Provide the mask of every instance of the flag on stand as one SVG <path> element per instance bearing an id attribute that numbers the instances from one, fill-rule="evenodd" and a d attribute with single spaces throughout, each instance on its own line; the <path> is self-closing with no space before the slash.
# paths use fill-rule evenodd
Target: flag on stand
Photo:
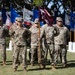
<path id="1" fill-rule="evenodd" d="M 37 18 L 39 18 L 39 10 L 35 9 L 33 11 L 33 21 Z"/>
<path id="2" fill-rule="evenodd" d="M 21 17 L 20 16 L 15 9 L 11 6 L 10 8 L 11 14 L 11 22 L 14 23 L 15 21 L 16 16 L 17 17 Z"/>
<path id="3" fill-rule="evenodd" d="M 33 17 L 33 12 L 29 10 L 24 7 L 23 10 L 23 16 L 24 24 L 27 25 L 31 25 L 32 15 Z"/>
<path id="4" fill-rule="evenodd" d="M 33 11 L 33 22 L 37 17 L 38 19 L 40 15 L 39 14 L 39 10 L 35 9 Z M 44 25 L 43 21 L 40 21 L 40 26 Z"/>
<path id="5" fill-rule="evenodd" d="M 5 25 L 6 25 L 9 29 L 12 24 L 9 16 L 7 13 L 7 17 Z"/>
<path id="6" fill-rule="evenodd" d="M 70 23 L 70 16 L 69 15 L 65 13 L 65 25 L 68 25 L 69 27 Z"/>
<path id="7" fill-rule="evenodd" d="M 2 12 L 0 12 L 0 18 L 2 16 Z"/>
<path id="8" fill-rule="evenodd" d="M 42 20 L 40 23 L 40 26 L 43 26 L 44 24 L 44 22 Z"/>
<path id="9" fill-rule="evenodd" d="M 64 24 L 69 30 L 70 28 L 70 15 L 65 13 L 64 20 Z"/>
<path id="10" fill-rule="evenodd" d="M 75 28 L 75 13 L 71 13 L 70 16 L 70 28 L 73 32 Z"/>
<path id="11" fill-rule="evenodd" d="M 2 16 L 3 24 L 5 24 L 7 18 L 6 14 L 6 10 L 4 6 L 2 9 Z"/>
<path id="12" fill-rule="evenodd" d="M 53 18 L 46 9 L 40 8 L 39 9 L 39 20 L 46 23 L 50 25 L 52 25 L 54 22 Z"/>

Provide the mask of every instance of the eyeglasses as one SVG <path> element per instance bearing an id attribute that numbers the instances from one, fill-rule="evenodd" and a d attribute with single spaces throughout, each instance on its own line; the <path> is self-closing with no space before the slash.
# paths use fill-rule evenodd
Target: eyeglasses
<path id="1" fill-rule="evenodd" d="M 59 22 L 63 22 L 61 21 L 56 21 Z"/>
<path id="2" fill-rule="evenodd" d="M 17 22 L 21 22 L 23 21 L 19 21 Z"/>
<path id="3" fill-rule="evenodd" d="M 39 23 L 34 23 L 37 24 Z"/>

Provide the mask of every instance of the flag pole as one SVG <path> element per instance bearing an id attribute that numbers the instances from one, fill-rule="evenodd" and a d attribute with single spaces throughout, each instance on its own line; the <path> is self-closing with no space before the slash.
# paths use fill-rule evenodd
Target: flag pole
<path id="1" fill-rule="evenodd" d="M 70 43 L 71 41 L 71 29 L 70 31 Z"/>
<path id="2" fill-rule="evenodd" d="M 38 59 L 39 67 L 41 68 L 42 65 L 41 60 L 41 50 L 40 45 L 40 41 L 38 41 Z M 40 22 L 38 25 L 38 38 L 40 38 Z"/>
<path id="3" fill-rule="evenodd" d="M 74 43 L 75 41 L 75 26 L 74 28 Z"/>

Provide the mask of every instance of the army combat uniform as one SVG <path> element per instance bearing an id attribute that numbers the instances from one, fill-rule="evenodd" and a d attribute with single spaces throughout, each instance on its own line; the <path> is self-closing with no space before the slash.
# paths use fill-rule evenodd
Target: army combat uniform
<path id="1" fill-rule="evenodd" d="M 14 36 L 16 28 L 17 28 L 17 24 L 15 23 L 10 27 L 9 32 L 9 34 L 11 38 L 12 42 L 12 50 L 13 60 L 14 58 L 14 52 L 15 46 L 14 42 L 15 40 L 15 36 Z"/>
<path id="2" fill-rule="evenodd" d="M 15 42 L 14 40 L 15 46 L 16 46 L 14 51 L 14 55 L 13 68 L 17 68 L 18 66 L 18 61 L 17 61 L 21 55 L 22 59 L 23 67 L 26 68 L 27 66 L 27 56 L 26 58 L 27 54 L 27 46 L 26 41 L 28 34 L 27 36 L 28 30 L 28 29 L 21 27 L 21 28 L 17 26 L 16 30 L 15 31 L 15 36 L 14 34 L 15 38 Z"/>
<path id="3" fill-rule="evenodd" d="M 69 29 L 68 31 L 67 27 L 63 26 L 62 27 L 58 27 L 57 23 L 56 25 L 53 25 L 59 29 L 59 35 L 58 35 L 54 37 L 55 46 L 55 50 L 54 59 L 56 65 L 57 63 L 59 53 L 61 57 L 61 59 L 62 65 L 66 65 L 67 61 L 66 54 L 67 54 L 66 43 L 67 40 L 69 36 Z"/>
<path id="4" fill-rule="evenodd" d="M 6 26 L 0 26 L 0 52 L 2 55 L 3 64 L 5 64 L 6 60 L 6 41 L 5 40 L 8 34 L 5 32 L 8 32 L 8 27 Z"/>
<path id="5" fill-rule="evenodd" d="M 55 62 L 54 61 L 54 49 L 55 51 L 54 46 L 54 38 L 55 36 L 58 32 L 58 30 L 51 26 L 48 26 L 48 24 L 44 30 L 43 28 L 43 34 L 45 34 L 45 39 L 46 43 L 43 44 L 46 44 L 46 48 L 47 48 L 45 51 L 45 57 L 44 62 L 45 60 L 44 64 L 46 61 L 45 59 L 47 59 L 48 49 L 50 54 L 51 59 L 51 63 Z M 45 49 L 45 48 L 44 47 L 44 49 Z"/>
<path id="6" fill-rule="evenodd" d="M 45 30 L 48 26 L 48 24 L 46 24 L 41 27 L 41 32 L 40 36 L 41 40 L 41 44 L 42 54 L 42 64 L 44 65 L 47 59 L 48 50 L 47 49 L 47 43 L 46 39 Z"/>
<path id="7" fill-rule="evenodd" d="M 36 51 L 38 48 L 38 28 L 33 26 L 29 29 L 31 33 L 31 63 L 35 63 L 34 62 L 36 56 L 34 56 Z"/>

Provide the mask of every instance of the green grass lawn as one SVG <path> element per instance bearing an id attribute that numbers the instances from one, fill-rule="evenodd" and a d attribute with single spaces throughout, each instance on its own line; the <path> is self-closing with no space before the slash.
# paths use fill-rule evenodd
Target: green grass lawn
<path id="1" fill-rule="evenodd" d="M 29 71 L 26 73 L 23 71 L 23 68 L 21 64 L 18 68 L 18 71 L 16 72 L 13 71 L 12 62 L 12 52 L 11 51 L 7 51 L 7 60 L 6 64 L 8 64 L 6 66 L 2 66 L 1 63 L 2 65 L 1 58 L 0 56 L 0 75 L 75 75 L 75 53 L 70 53 L 69 51 L 67 55 L 68 63 L 68 67 L 67 68 L 63 68 L 59 63 L 59 66 L 57 66 L 57 70 L 52 71 L 54 70 L 51 70 L 51 67 L 48 63 L 46 69 L 39 70 L 39 66 L 36 64 L 32 69 L 31 66 L 28 64 L 27 70 Z M 48 58 L 49 60 L 49 57 Z"/>

